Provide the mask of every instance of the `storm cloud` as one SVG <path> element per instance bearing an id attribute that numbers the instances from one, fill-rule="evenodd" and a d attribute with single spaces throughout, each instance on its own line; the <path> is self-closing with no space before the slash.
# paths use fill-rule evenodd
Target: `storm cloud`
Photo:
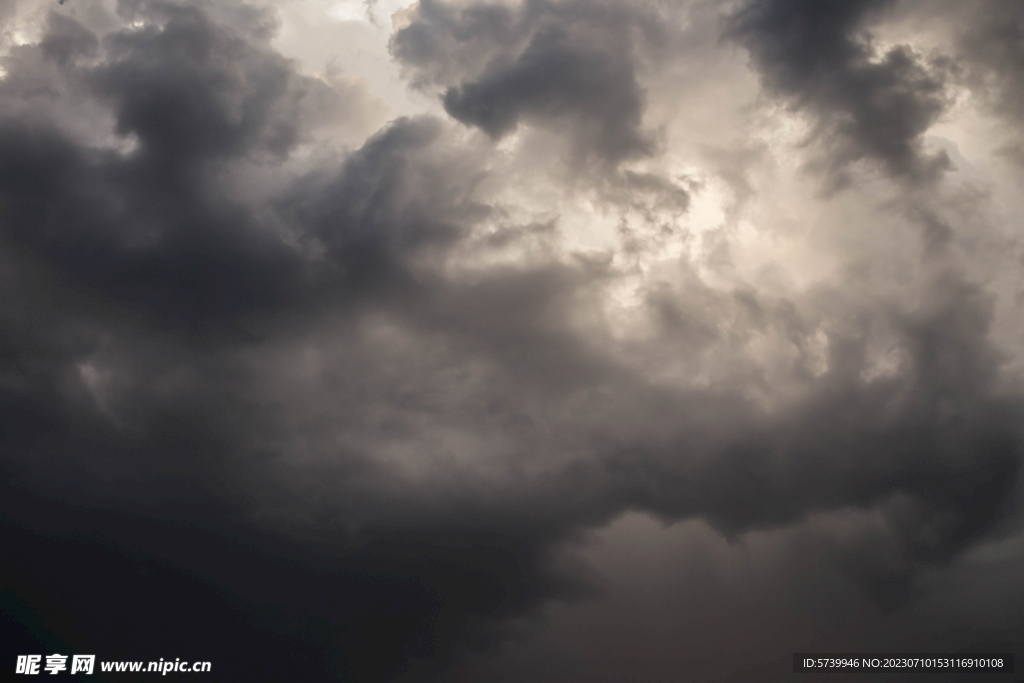
<path id="1" fill-rule="evenodd" d="M 655 135 L 642 127 L 646 96 L 637 77 L 652 59 L 656 60 L 671 41 L 674 32 L 659 21 L 675 15 L 669 6 L 644 8 L 612 3 L 550 3 L 530 1 L 515 9 L 498 4 L 461 7 L 432 2 L 419 3 L 407 24 L 392 39 L 393 51 L 421 87 L 445 86 L 443 101 L 446 112 L 458 121 L 477 127 L 495 139 L 515 132 L 520 121 L 554 127 L 568 134 L 573 143 L 573 153 L 583 162 L 593 158 L 609 162 L 651 154 L 656 146 Z"/>
<path id="2" fill-rule="evenodd" d="M 848 2 L 751 2 L 730 18 L 729 35 L 747 45 L 768 86 L 790 99 L 794 106 L 817 117 L 812 135 L 829 150 L 823 164 L 832 172 L 835 182 L 844 182 L 842 174 L 847 164 L 864 159 L 879 162 L 894 176 L 919 180 L 934 175 L 948 162 L 942 155 L 927 157 L 921 148 L 921 137 L 936 121 L 947 104 L 942 64 L 929 65 L 907 45 L 896 45 L 883 52 L 871 44 L 869 24 L 896 3 L 884 0 Z"/>
<path id="3" fill-rule="evenodd" d="M 0 402 L 3 542 L 12 550 L 0 583 L 10 654 L 96 653 L 100 660 L 208 659 L 216 679 L 354 681 L 788 679 L 792 652 L 809 650 L 1012 651 L 1019 641 L 1022 434 L 1019 177 L 1005 162 L 1019 138 L 1013 32 L 1020 14 L 985 2 L 968 27 L 913 2 L 545 2 L 342 3 L 333 8 L 216 2 L 68 0 L 4 5 L 0 125 Z M 365 60 L 324 52 L 322 70 L 284 38 L 294 17 L 377 45 Z M 389 78 L 404 79 L 409 99 L 388 95 Z"/>

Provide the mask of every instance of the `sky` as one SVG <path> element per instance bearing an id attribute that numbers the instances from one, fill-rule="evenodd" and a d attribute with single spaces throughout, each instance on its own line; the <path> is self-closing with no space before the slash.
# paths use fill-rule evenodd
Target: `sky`
<path id="1" fill-rule="evenodd" d="M 209 660 L 211 681 L 619 683 L 919 680 L 910 674 L 792 674 L 793 652 L 1024 652 L 1024 240 L 1024 3 L 988 0 L 0 0 L 0 543 L 0 602 L 6 667 L 20 654 L 96 654 L 99 660 Z M 976 680 L 965 674 L 929 672 L 920 681 Z"/>

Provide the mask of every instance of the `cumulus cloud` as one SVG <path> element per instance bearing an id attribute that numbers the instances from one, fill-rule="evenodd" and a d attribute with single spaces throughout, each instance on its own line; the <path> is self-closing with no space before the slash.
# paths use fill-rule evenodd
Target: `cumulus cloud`
<path id="1" fill-rule="evenodd" d="M 1016 253 L 990 189 L 955 175 L 952 162 L 927 142 L 963 87 L 980 87 L 962 74 L 999 62 L 965 36 L 941 54 L 908 40 L 884 47 L 867 32 L 916 9 L 887 2 L 826 3 L 438 2 L 395 9 L 393 33 L 371 23 L 426 104 L 383 121 L 374 83 L 306 72 L 278 50 L 279 14 L 245 3 L 71 1 L 66 6 L 26 5 L 8 13 L 0 102 L 0 397 L 4 541 L 20 552 L 4 569 L 4 610 L 18 652 L 96 651 L 101 658 L 209 660 L 224 677 L 251 680 L 530 680 L 554 670 L 559 680 L 595 680 L 609 672 L 675 681 L 680 661 L 724 680 L 772 680 L 777 664 L 799 649 L 1009 647 L 1016 632 L 1000 611 L 961 607 L 992 567 L 1003 599 L 1020 601 L 1005 568 L 1019 561 L 1022 398 L 1011 340 Z M 757 625 L 783 624 L 771 654 L 743 637 L 745 661 L 728 670 L 701 654 L 727 645 L 757 604 Z M 694 619 L 716 620 L 700 646 L 666 656 L 665 644 L 698 629 L 637 592 L 648 578 L 673 605 L 696 604 Z M 625 615 L 654 625 L 658 663 L 620 668 L 645 647 L 615 628 Z M 721 141 L 672 125 L 700 102 L 719 102 Z M 1010 84 L 971 114 L 1009 122 Z M 694 586 L 719 589 L 720 617 Z M 693 584 L 677 581 L 663 567 L 684 567 Z M 594 619 L 580 640 L 571 635 L 587 613 Z"/>
<path id="2" fill-rule="evenodd" d="M 980 78 L 991 85 L 995 102 L 1000 112 L 1009 118 L 1019 120 L 1022 108 L 1020 85 L 1023 76 L 1021 64 L 1021 34 L 1024 23 L 1024 14 L 1016 5 L 990 2 L 981 2 L 970 8 L 976 12 L 975 20 L 965 25 L 960 32 L 962 47 L 972 61 L 974 67 L 982 70 Z"/>
<path id="3" fill-rule="evenodd" d="M 940 65 L 929 65 L 907 45 L 896 45 L 877 54 L 870 40 L 870 22 L 895 3 L 885 1 L 848 2 L 750 2 L 731 17 L 727 34 L 747 45 L 768 86 L 791 100 L 795 106 L 817 117 L 812 135 L 829 151 L 822 163 L 831 173 L 832 182 L 842 184 L 847 165 L 865 159 L 882 164 L 889 173 L 907 179 L 927 179 L 939 172 L 949 161 L 942 156 L 930 157 L 921 150 L 921 136 L 934 124 L 946 105 L 944 74 Z"/>
<path id="4" fill-rule="evenodd" d="M 645 93 L 638 80 L 639 72 L 670 42 L 673 31 L 659 21 L 676 17 L 669 6 L 634 7 L 612 3 L 547 3 L 530 1 L 514 9 L 498 4 L 480 4 L 461 7 L 432 2 L 419 3 L 392 41 L 392 50 L 422 86 L 439 85 L 445 88 L 443 99 L 446 112 L 459 121 L 477 127 L 495 139 L 515 131 L 520 122 L 555 127 L 568 133 L 574 144 L 573 153 L 585 161 L 592 157 L 609 162 L 649 155 L 655 150 L 656 138 L 643 124 Z"/>

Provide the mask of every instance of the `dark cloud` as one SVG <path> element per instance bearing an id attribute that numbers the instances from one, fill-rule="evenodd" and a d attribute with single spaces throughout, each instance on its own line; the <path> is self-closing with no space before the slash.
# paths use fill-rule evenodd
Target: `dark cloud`
<path id="1" fill-rule="evenodd" d="M 55 13 L 50 15 L 49 20 L 50 24 L 45 39 L 39 43 L 45 56 L 63 66 L 75 58 L 90 57 L 96 54 L 98 47 L 98 41 L 95 35 L 79 23 L 70 18 Z"/>
<path id="2" fill-rule="evenodd" d="M 382 264 L 374 258 L 399 259 L 413 251 L 437 243 L 446 244 L 458 238 L 466 225 L 487 215 L 490 207 L 471 200 L 466 194 L 467 174 L 479 173 L 478 169 L 458 168 L 459 160 L 445 153 L 441 127 L 435 119 L 400 119 L 370 140 L 348 159 L 340 173 L 327 176 L 315 175 L 302 182 L 279 202 L 279 208 L 322 244 L 330 260 L 347 268 L 372 274 L 382 270 Z"/>
<path id="3" fill-rule="evenodd" d="M 894 4 L 889 0 L 864 0 L 853 2 L 830 2 L 758 0 L 747 4 L 729 19 L 726 35 L 746 45 L 768 88 L 791 102 L 796 108 L 810 112 L 815 122 L 812 138 L 830 154 L 823 162 L 833 184 L 844 185 L 850 163 L 863 160 L 879 163 L 892 176 L 910 180 L 928 180 L 950 164 L 943 155 L 930 156 L 924 152 L 921 138 L 947 106 L 946 83 L 941 65 L 930 65 L 907 45 L 897 45 L 877 55 L 869 33 L 870 24 Z"/>
<path id="4" fill-rule="evenodd" d="M 520 122 L 557 127 L 573 140 L 573 154 L 582 162 L 593 156 L 610 163 L 651 154 L 655 148 L 655 137 L 642 126 L 646 95 L 637 78 L 645 63 L 645 52 L 655 52 L 667 43 L 670 30 L 658 23 L 658 7 L 637 8 L 611 3 L 547 3 L 528 1 L 515 11 L 499 4 L 474 4 L 461 9 L 437 2 L 421 2 L 405 27 L 395 34 L 391 49 L 423 86 L 435 84 L 446 88 L 443 99 L 447 113 L 497 139 L 516 130 Z"/>
<path id="5" fill-rule="evenodd" d="M 0 91 L 0 426 L 2 541 L 17 553 L 2 569 L 2 605 L 12 653 L 95 652 L 103 659 L 205 658 L 227 680 L 472 680 L 458 661 L 491 666 L 499 646 L 529 630 L 543 610 L 597 594 L 601 582 L 573 549 L 593 531 L 635 510 L 669 521 L 700 520 L 713 544 L 768 536 L 768 583 L 755 623 L 770 629 L 794 605 L 820 622 L 787 621 L 769 654 L 748 642 L 749 668 L 725 672 L 736 680 L 763 680 L 781 654 L 820 644 L 819 625 L 842 637 L 843 602 L 876 615 L 859 623 L 924 623 L 919 607 L 964 554 L 1020 532 L 1021 395 L 994 340 L 996 296 L 953 260 L 916 263 L 896 292 L 844 271 L 811 287 L 782 291 L 704 281 L 697 259 L 675 258 L 662 285 L 636 285 L 640 254 L 664 243 L 636 233 L 619 254 L 558 254 L 553 246 L 567 217 L 515 206 L 493 147 L 434 116 L 396 118 L 354 149 L 319 155 L 331 116 L 359 116 L 366 97 L 301 74 L 272 48 L 273 18 L 245 6 L 123 2 L 112 29 L 66 14 L 50 14 L 39 40 L 10 48 Z M 498 138 L 522 123 L 547 129 L 583 162 L 598 159 L 604 169 L 588 187 L 555 186 L 563 205 L 586 199 L 615 218 L 629 210 L 668 232 L 683 232 L 698 182 L 662 171 L 621 166 L 657 153 L 645 124 L 644 69 L 670 60 L 661 5 L 527 2 L 518 7 L 421 2 L 391 46 L 421 88 L 440 87 L 447 113 Z M 730 30 L 749 47 L 771 90 L 808 108 L 834 140 L 833 174 L 856 160 L 876 160 L 901 181 L 929 175 L 919 138 L 942 109 L 942 83 L 905 47 L 874 61 L 858 32 L 884 3 L 765 3 L 740 11 Z M 748 589 L 718 594 L 725 609 L 701 647 L 721 650 L 746 616 Z M 932 642 L 957 649 L 1006 642 L 1011 629 L 989 624 L 979 637 L 950 620 Z M 744 173 L 744 157 L 722 154 L 720 164 L 751 202 L 758 191 Z M 638 323 L 621 332 L 608 300 L 634 300 Z M 662 637 L 701 630 L 659 614 Z M 675 606 L 700 597 L 659 576 Z M 584 663 L 558 680 L 600 680 Z M 787 576 L 805 577 L 820 605 L 812 603 Z M 618 653 L 614 628 L 596 653 Z M 899 649 L 897 632 L 872 642 Z M 870 253 L 890 264 L 885 244 Z"/>
<path id="6" fill-rule="evenodd" d="M 1010 120 L 1019 121 L 1024 114 L 1024 97 L 1021 86 L 1024 81 L 1024 10 L 1014 3 L 982 2 L 971 8 L 974 12 L 973 20 L 964 26 L 960 37 L 962 48 L 975 67 L 981 67 L 980 85 L 990 85 L 997 108 Z"/>
<path id="7" fill-rule="evenodd" d="M 580 136 L 592 139 L 591 146 L 601 157 L 614 160 L 651 152 L 651 144 L 639 134 L 642 111 L 642 93 L 628 65 L 617 63 L 606 54 L 572 49 L 566 45 L 564 36 L 554 31 L 536 35 L 512 66 L 496 67 L 483 74 L 479 81 L 449 89 L 444 96 L 445 111 L 460 121 L 480 128 L 496 139 L 514 130 L 520 118 L 555 119 L 565 117 L 585 130 Z"/>
<path id="8" fill-rule="evenodd" d="M 390 474 L 374 462 L 376 445 L 333 449 L 318 486 L 294 474 L 280 445 L 319 437 L 319 427 L 307 424 L 293 434 L 274 397 L 258 395 L 260 341 L 316 333 L 317 317 L 332 310 L 358 327 L 362 316 L 394 308 L 425 330 L 468 324 L 464 336 L 492 335 L 481 296 L 518 307 L 527 326 L 561 285 L 512 275 L 484 285 L 480 297 L 415 281 L 414 258 L 450 242 L 488 210 L 464 198 L 480 169 L 445 153 L 441 128 L 429 119 L 396 121 L 338 167 L 294 177 L 290 189 L 262 208 L 233 199 L 225 176 L 245 163 L 281 164 L 300 138 L 302 98 L 312 85 L 266 48 L 261 35 L 227 28 L 194 6 L 158 5 L 135 8 L 143 26 L 97 38 L 79 22 L 53 15 L 40 45 L 19 48 L 3 93 L 9 104 L 25 100 L 28 85 L 49 82 L 59 97 L 70 80 L 83 100 L 59 103 L 86 113 L 93 102 L 108 106 L 126 149 L 83 146 L 54 123 L 5 119 L 1 136 L 5 279 L 11 298 L 4 308 L 5 540 L 22 548 L 25 560 L 5 567 L 5 616 L 23 637 L 17 647 L 102 650 L 115 641 L 126 656 L 166 656 L 165 648 L 216 662 L 217 669 L 258 680 L 298 677 L 384 680 L 416 659 L 428 674 L 461 647 L 491 640 L 505 617 L 522 612 L 577 582 L 555 566 L 548 550 L 564 531 L 557 525 L 512 523 L 516 513 L 471 497 L 447 510 L 428 499 L 387 502 Z M 395 387 L 380 385 L 375 365 L 387 358 L 364 347 L 362 360 L 340 367 L 379 400 Z M 298 531 L 252 521 L 261 509 L 279 506 L 289 514 L 318 516 Z M 358 412 L 359 398 L 349 395 L 338 408 Z M 311 488 L 327 498 L 321 505 L 305 499 Z M 437 298 L 432 315 L 415 307 Z M 45 606 L 65 595 L 59 614 Z"/>
<path id="9" fill-rule="evenodd" d="M 256 147 L 282 154 L 295 142 L 297 100 L 302 93 L 289 92 L 290 69 L 281 57 L 252 49 L 246 41 L 212 24 L 206 16 L 196 9 L 167 6 L 164 23 L 110 36 L 107 42 L 107 63 L 94 74 L 97 91 L 113 100 L 119 135 L 137 135 L 142 153 L 169 166 L 216 157 L 238 155 Z"/>
<path id="10" fill-rule="evenodd" d="M 721 396 L 711 406 L 679 401 L 680 414 L 673 417 L 684 437 L 653 451 L 633 446 L 607 460 L 617 484 L 629 487 L 644 507 L 673 519 L 701 515 L 728 534 L 797 521 L 814 510 L 877 505 L 906 545 L 911 562 L 944 561 L 1005 517 L 1018 477 L 1021 437 L 1014 421 L 1020 404 L 996 397 L 998 360 L 985 342 L 989 305 L 983 296 L 954 277 L 932 282 L 935 290 L 927 307 L 915 314 L 893 312 L 891 317 L 868 316 L 846 329 L 829 329 L 828 370 L 812 380 L 805 400 L 770 418 L 730 396 Z M 870 381 L 869 339 L 881 327 L 887 327 L 904 359 L 896 373 Z M 780 331 L 801 345 L 812 342 L 799 313 L 788 322 L 785 307 L 772 311 L 756 298 L 748 304 L 764 324 L 786 326 Z M 907 496 L 910 510 L 890 506 L 892 496 Z M 728 427 L 711 428 L 717 414 L 731 414 Z"/>
<path id="11" fill-rule="evenodd" d="M 231 162 L 279 159 L 299 142 L 298 127 L 305 123 L 304 103 L 327 85 L 294 73 L 291 66 L 262 43 L 213 23 L 205 13 L 191 7 L 157 5 L 144 29 L 115 31 L 105 37 L 103 60 L 55 75 L 46 68 L 51 60 L 65 66 L 74 55 L 96 50 L 97 38 L 75 20 L 52 13 L 47 34 L 38 46 L 21 47 L 16 68 L 3 87 L 9 99 L 24 98 L 28 87 L 49 80 L 54 91 L 70 80 L 112 108 L 116 133 L 130 146 L 128 151 L 83 147 L 56 130 L 13 119 L 3 122 L 3 188 L 10 238 L 20 248 L 57 266 L 76 282 L 130 306 L 149 318 L 202 327 L 216 318 L 222 326 L 242 315 L 295 302 L 314 283 L 300 248 L 268 222 L 229 197 L 223 175 Z M 336 96 L 338 106 L 361 106 L 359 101 L 346 103 Z"/>
<path id="12" fill-rule="evenodd" d="M 782 682 L 792 679 L 792 650 L 808 643 L 812 651 L 938 651 L 958 639 L 949 637 L 965 620 L 982 626 L 975 636 L 977 647 L 1013 650 L 1022 635 L 1016 615 L 1022 599 L 1004 580 L 1019 564 L 1003 559 L 987 563 L 972 560 L 930 586 L 929 597 L 913 612 L 885 614 L 864 603 L 855 587 L 838 578 L 839 554 L 856 546 L 858 537 L 879 543 L 879 530 L 869 515 L 846 513 L 811 520 L 788 531 L 752 535 L 741 543 L 730 544 L 698 521 L 666 526 L 639 514 L 626 515 L 601 533 L 585 556 L 606 576 L 606 598 L 565 609 L 549 609 L 543 635 L 527 632 L 511 643 L 499 657 L 471 657 L 442 681 L 508 680 L 611 682 L 629 680 L 669 683 L 681 679 Z M 946 676 L 936 672 L 876 671 L 804 675 L 809 681 L 885 681 L 970 680 L 978 675 Z M 991 580 L 975 584 L 970 597 L 961 602 L 956 584 L 980 570 Z M 860 542 L 856 557 L 892 552 L 882 544 L 873 549 Z M 1014 680 L 1014 675 L 993 675 L 993 679 Z"/>

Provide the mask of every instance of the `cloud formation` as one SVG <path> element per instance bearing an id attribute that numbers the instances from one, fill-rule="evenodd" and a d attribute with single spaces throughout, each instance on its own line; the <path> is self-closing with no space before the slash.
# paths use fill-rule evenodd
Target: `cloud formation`
<path id="1" fill-rule="evenodd" d="M 969 180 L 932 137 L 963 87 L 991 94 L 976 114 L 1013 130 L 1012 40 L 978 42 L 999 23 L 996 4 L 967 32 L 940 19 L 949 54 L 870 36 L 915 9 L 895 2 L 444 2 L 428 0 L 397 10 L 387 44 L 425 110 L 399 112 L 376 130 L 374 83 L 304 72 L 275 46 L 280 20 L 272 8 L 236 3 L 71 1 L 68 5 L 30 4 L 7 11 L 0 99 L 0 409 L 4 542 L 20 553 L 3 570 L 3 612 L 18 652 L 95 651 L 104 659 L 205 658 L 229 679 L 494 680 L 601 680 L 586 658 L 636 659 L 642 647 L 614 627 L 626 615 L 658 625 L 658 641 L 695 630 L 648 598 L 618 605 L 648 574 L 665 595 L 711 620 L 714 609 L 658 567 L 659 547 L 699 585 L 739 585 L 732 570 L 773 587 L 755 623 L 782 623 L 772 654 L 747 642 L 749 661 L 727 672 L 701 655 L 727 645 L 749 615 L 744 591 L 720 593 L 721 618 L 702 646 L 635 673 L 669 681 L 688 660 L 722 680 L 772 680 L 794 650 L 824 648 L 1011 649 L 1021 630 L 997 610 L 956 608 L 973 591 L 992 590 L 1014 605 L 1011 559 L 985 560 L 985 552 L 1019 545 L 1022 398 L 1012 334 L 1019 263 L 997 207 L 999 181 Z M 698 99 L 720 110 L 722 141 L 672 125 Z M 988 169 L 989 150 L 963 132 L 961 151 Z M 595 618 L 583 641 L 568 635 L 588 608 Z M 793 597 L 800 576 L 821 600 Z M 633 575 L 614 562 L 635 553 Z"/>
<path id="2" fill-rule="evenodd" d="M 812 137 L 821 141 L 828 151 L 823 163 L 835 183 L 846 183 L 843 173 L 850 163 L 866 159 L 882 164 L 895 177 L 918 180 L 931 178 L 949 162 L 942 155 L 930 157 L 923 152 L 921 136 L 934 124 L 946 106 L 945 79 L 940 66 L 929 65 L 910 48 L 902 44 L 877 53 L 870 40 L 870 22 L 896 3 L 887 0 L 847 2 L 789 2 L 768 0 L 749 3 L 732 16 L 727 33 L 748 47 L 768 86 L 790 99 L 796 107 L 817 117 Z"/>
<path id="3" fill-rule="evenodd" d="M 446 112 L 458 121 L 477 127 L 495 139 L 515 131 L 520 122 L 555 127 L 569 135 L 580 164 L 593 158 L 611 163 L 654 153 L 656 139 L 643 125 L 645 94 L 638 80 L 638 72 L 670 42 L 672 31 L 658 21 L 675 15 L 668 6 L 639 7 L 612 3 L 550 3 L 529 1 L 514 9 L 500 4 L 473 4 L 463 7 L 434 2 L 419 3 L 392 40 L 393 53 L 411 71 L 415 82 L 424 87 L 437 84 L 445 88 L 443 99 Z"/>

